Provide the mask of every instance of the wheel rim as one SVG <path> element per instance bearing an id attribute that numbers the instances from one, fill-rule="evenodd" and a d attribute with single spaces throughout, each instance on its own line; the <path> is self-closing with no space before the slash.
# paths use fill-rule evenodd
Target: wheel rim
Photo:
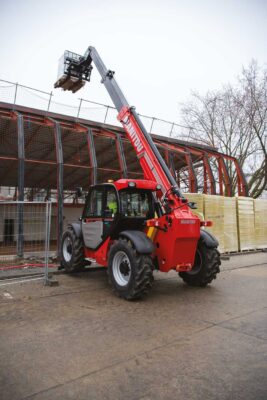
<path id="1" fill-rule="evenodd" d="M 70 238 L 70 237 L 67 236 L 64 241 L 63 244 L 63 256 L 65 261 L 68 262 L 71 260 L 73 252 L 72 242 Z"/>
<path id="2" fill-rule="evenodd" d="M 131 266 L 130 261 L 127 255 L 124 251 L 118 251 L 115 255 L 113 259 L 112 266 L 113 275 L 115 280 L 118 285 L 122 286 L 126 286 L 129 282 L 131 275 Z"/>
<path id="3" fill-rule="evenodd" d="M 202 262 L 203 264 L 202 256 L 199 250 L 197 249 L 196 253 L 195 260 L 192 270 L 188 272 L 188 274 L 193 275 L 195 275 L 199 273 L 202 268 Z"/>

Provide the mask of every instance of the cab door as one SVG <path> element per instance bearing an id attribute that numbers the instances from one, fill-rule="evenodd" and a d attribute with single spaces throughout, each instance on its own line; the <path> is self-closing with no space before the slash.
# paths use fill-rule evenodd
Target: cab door
<path id="1" fill-rule="evenodd" d="M 91 249 L 96 250 L 109 235 L 113 226 L 114 220 L 118 211 L 118 198 L 116 190 L 113 185 L 101 185 L 90 188 L 82 218 L 82 229 L 85 246 Z"/>
<path id="2" fill-rule="evenodd" d="M 91 249 L 96 249 L 100 245 L 102 241 L 103 231 L 103 221 L 104 191 L 104 187 L 93 187 L 90 191 L 88 195 L 85 209 L 82 218 L 82 230 L 84 242 L 85 246 Z"/>

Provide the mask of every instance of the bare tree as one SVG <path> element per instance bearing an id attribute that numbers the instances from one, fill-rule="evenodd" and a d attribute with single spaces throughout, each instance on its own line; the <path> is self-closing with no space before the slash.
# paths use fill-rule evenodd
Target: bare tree
<path id="1" fill-rule="evenodd" d="M 237 84 L 224 86 L 221 90 L 206 93 L 206 95 L 202 96 L 195 92 L 192 95 L 192 101 L 183 105 L 182 111 L 183 123 L 190 127 L 190 138 L 218 148 L 222 152 L 235 157 L 238 159 L 247 178 L 249 190 L 252 197 L 259 197 L 267 186 L 267 157 L 266 146 L 267 124 L 267 70 L 261 70 L 258 66 L 254 59 L 247 68 L 243 68 L 242 74 L 238 79 Z M 237 179 L 235 169 L 230 161 L 228 167 L 231 179 L 234 187 Z"/>

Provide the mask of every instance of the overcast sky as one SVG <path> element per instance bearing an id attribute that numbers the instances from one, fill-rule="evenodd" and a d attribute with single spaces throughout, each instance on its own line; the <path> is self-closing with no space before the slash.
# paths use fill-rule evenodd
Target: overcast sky
<path id="1" fill-rule="evenodd" d="M 116 71 L 116 78 L 130 104 L 135 105 L 138 112 L 179 122 L 179 104 L 189 99 L 191 90 L 196 90 L 204 93 L 208 90 L 219 88 L 223 83 L 232 82 L 240 72 L 243 65 L 247 65 L 252 58 L 257 59 L 260 65 L 267 65 L 267 0 L 183 0 L 148 1 L 94 0 L 0 0 L 0 26 L 1 48 L 0 78 L 51 91 L 57 76 L 57 65 L 60 55 L 67 49 L 83 54 L 89 45 L 95 46 L 102 57 L 107 67 Z M 93 71 L 92 84 L 76 94 L 64 93 L 64 103 L 73 102 L 76 96 L 111 104 L 97 72 Z"/>

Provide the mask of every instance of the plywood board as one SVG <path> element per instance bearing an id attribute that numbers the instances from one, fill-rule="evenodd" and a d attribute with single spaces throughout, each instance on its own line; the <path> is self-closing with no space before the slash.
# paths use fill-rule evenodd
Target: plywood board
<path id="1" fill-rule="evenodd" d="M 204 214 L 205 220 L 211 220 L 213 224 L 212 227 L 205 228 L 213 234 L 219 242 L 219 252 L 225 252 L 224 245 L 224 197 L 216 195 L 204 195 Z"/>
<path id="2" fill-rule="evenodd" d="M 239 247 L 239 251 L 250 250 L 255 249 L 255 237 L 254 214 L 254 199 L 247 197 L 237 197 L 237 215 L 238 227 Z"/>
<path id="3" fill-rule="evenodd" d="M 238 250 L 238 236 L 237 221 L 237 217 L 236 213 L 237 211 L 236 198 L 234 197 L 224 197 L 224 251 L 227 252 L 237 252 Z"/>
<path id="4" fill-rule="evenodd" d="M 254 199 L 254 212 L 255 234 L 255 245 L 257 249 L 267 248 L 267 200 L 265 199 Z"/>

